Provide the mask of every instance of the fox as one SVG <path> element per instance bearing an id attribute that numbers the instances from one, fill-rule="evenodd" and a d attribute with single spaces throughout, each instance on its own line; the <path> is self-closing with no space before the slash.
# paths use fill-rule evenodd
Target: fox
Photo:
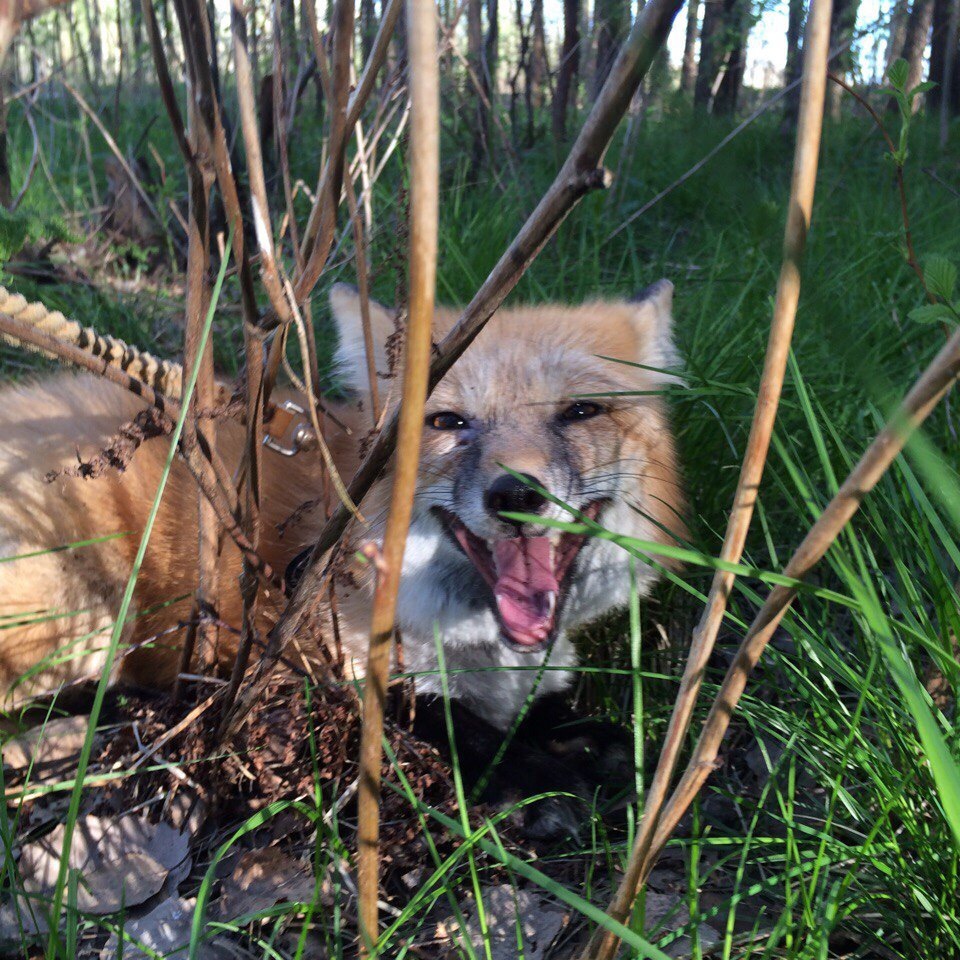
<path id="1" fill-rule="evenodd" d="M 673 544 L 683 541 L 685 503 L 666 393 L 681 380 L 673 330 L 673 284 L 661 279 L 632 298 L 499 309 L 427 399 L 414 507 L 402 564 L 396 618 L 402 670 L 415 679 L 414 733 L 449 754 L 448 710 L 463 779 L 483 789 L 477 799 L 497 804 L 556 790 L 564 796 L 529 806 L 524 814 L 531 837 L 575 831 L 576 804 L 591 795 L 627 753 L 621 741 L 582 734 L 567 695 L 579 663 L 573 634 L 610 611 L 626 605 L 632 588 L 647 596 L 659 576 L 657 564 L 637 564 L 611 540 L 557 529 L 553 522 L 580 520 L 641 540 Z M 134 394 L 91 374 L 62 373 L 0 390 L 0 688 L 9 706 L 103 673 L 107 644 L 170 446 L 160 438 L 145 441 L 125 466 L 92 479 L 77 475 L 76 459 L 97 454 L 146 404 Z M 162 689 L 174 684 L 197 589 L 198 491 L 185 464 L 176 459 L 171 469 L 110 679 L 111 684 Z M 334 364 L 342 387 L 337 400 L 327 399 L 330 453 L 342 477 L 354 474 L 375 424 L 372 371 L 387 413 L 398 405 L 397 312 L 371 300 L 366 307 L 374 348 L 370 371 L 360 295 L 339 283 L 330 291 L 330 310 L 339 341 Z M 326 518 L 319 492 L 328 488 L 324 464 L 314 450 L 296 453 L 272 443 L 262 449 L 260 555 L 293 586 Z M 337 643 L 347 676 L 362 677 L 377 570 L 359 552 L 383 537 L 391 484 L 389 467 L 361 503 L 362 519 L 348 528 L 332 595 L 318 599 L 322 643 Z M 219 553 L 219 663 L 227 670 L 235 655 L 241 617 L 241 553 L 226 537 Z M 217 422 L 217 450 L 231 470 L 241 461 L 246 436 L 242 425 L 226 418 Z M 275 587 L 263 587 L 257 631 L 265 637 L 282 612 L 287 596 Z M 460 314 L 453 308 L 437 307 L 432 323 L 435 340 L 449 332 Z M 298 655 L 322 664 L 320 651 L 310 647 Z M 279 398 L 305 400 L 291 391 Z"/>

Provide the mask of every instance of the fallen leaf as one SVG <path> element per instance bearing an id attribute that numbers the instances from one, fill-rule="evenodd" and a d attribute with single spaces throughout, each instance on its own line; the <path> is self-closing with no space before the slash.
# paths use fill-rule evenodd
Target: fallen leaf
<path id="1" fill-rule="evenodd" d="M 654 942 L 663 938 L 667 932 L 678 930 L 690 922 L 689 911 L 686 903 L 678 895 L 658 893 L 647 889 L 645 896 L 645 937 Z M 680 958 L 691 956 L 692 944 L 689 937 L 684 936 L 662 949 L 668 956 Z M 719 941 L 720 935 L 714 928 L 705 923 L 700 923 L 697 929 L 701 950 L 711 946 Z"/>
<path id="2" fill-rule="evenodd" d="M 481 894 L 489 940 L 491 960 L 517 960 L 521 955 L 518 948 L 518 923 L 522 939 L 524 960 L 542 960 L 563 925 L 567 911 L 558 904 L 539 898 L 534 890 L 517 889 L 507 883 L 483 888 Z M 483 955 L 484 941 L 475 905 L 471 904 L 468 908 L 470 915 L 466 920 L 466 932 L 475 951 Z"/>
<path id="3" fill-rule="evenodd" d="M 125 940 L 123 947 L 123 960 L 151 960 L 158 954 L 168 960 L 185 960 L 188 956 L 191 930 L 196 903 L 195 899 L 169 898 L 141 918 L 126 921 L 124 926 Z M 226 960 L 237 955 L 225 943 L 205 942 L 200 944 L 196 956 L 202 960 Z M 119 937 L 113 933 L 99 955 L 102 960 L 115 960 L 118 955 Z"/>
<path id="4" fill-rule="evenodd" d="M 187 859 L 190 835 L 180 833 L 164 823 L 154 824 L 133 814 L 112 820 L 91 815 L 79 819 L 75 825 L 68 866 L 78 874 L 77 907 L 85 913 L 106 914 L 138 905 L 161 890 L 170 871 Z M 25 895 L 39 905 L 52 897 L 58 876 L 65 826 L 61 824 L 47 836 L 23 847 L 18 866 Z"/>
<path id="5" fill-rule="evenodd" d="M 85 716 L 57 718 L 13 738 L 4 744 L 2 752 L 4 765 L 14 771 L 26 770 L 32 763 L 31 778 L 35 781 L 51 779 L 65 775 L 75 764 L 86 736 L 89 718 Z"/>
<path id="6" fill-rule="evenodd" d="M 216 914 L 223 921 L 264 911 L 280 901 L 309 902 L 314 897 L 315 885 L 311 870 L 304 864 L 274 847 L 267 847 L 242 853 L 231 875 L 223 882 L 222 893 L 216 904 Z"/>

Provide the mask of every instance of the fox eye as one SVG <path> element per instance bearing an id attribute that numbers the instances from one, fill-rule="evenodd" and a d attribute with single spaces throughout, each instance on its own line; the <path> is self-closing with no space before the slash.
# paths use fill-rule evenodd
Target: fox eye
<path id="1" fill-rule="evenodd" d="M 442 431 L 450 431 L 467 429 L 469 425 L 466 419 L 458 413 L 450 411 L 445 411 L 427 415 L 425 419 L 426 425 L 432 429 Z"/>
<path id="2" fill-rule="evenodd" d="M 560 413 L 560 419 L 565 422 L 576 422 L 590 419 L 599 415 L 605 411 L 604 407 L 597 403 L 589 401 L 579 401 L 571 404 Z"/>

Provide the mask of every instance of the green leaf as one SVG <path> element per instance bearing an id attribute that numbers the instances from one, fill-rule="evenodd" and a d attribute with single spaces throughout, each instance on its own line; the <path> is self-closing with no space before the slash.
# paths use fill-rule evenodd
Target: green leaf
<path id="1" fill-rule="evenodd" d="M 905 89 L 909 73 L 909 67 L 906 59 L 900 58 L 893 63 L 889 68 L 887 72 L 888 79 L 893 87 L 897 90 L 902 92 Z"/>
<path id="2" fill-rule="evenodd" d="M 28 209 L 22 209 L 12 212 L 0 206 L 0 267 L 19 252 L 27 242 L 43 239 L 61 242 L 78 242 L 81 238 L 69 229 L 61 219 L 42 215 Z"/>
<path id="3" fill-rule="evenodd" d="M 30 234 L 28 218 L 22 213 L 11 213 L 0 205 L 0 264 L 4 263 L 18 253 L 28 239 Z"/>
<path id="4" fill-rule="evenodd" d="M 957 268 L 949 259 L 941 255 L 930 255 L 924 267 L 924 277 L 925 283 L 931 293 L 946 301 L 952 300 L 957 280 Z"/>
<path id="5" fill-rule="evenodd" d="M 936 87 L 938 84 L 934 81 L 927 80 L 918 84 L 909 91 L 907 95 L 911 100 L 917 96 L 930 90 Z"/>
<path id="6" fill-rule="evenodd" d="M 956 845 L 960 850 L 960 768 L 941 732 L 928 703 L 926 693 L 919 680 L 912 664 L 887 630 L 878 631 L 877 639 L 888 669 L 897 685 L 910 712 L 913 716 L 936 787 L 943 815 L 953 834 Z"/>
<path id="7" fill-rule="evenodd" d="M 939 324 L 944 322 L 955 323 L 956 319 L 950 309 L 945 304 L 929 304 L 918 307 L 911 311 L 908 315 L 911 320 L 918 323 L 931 324 Z"/>

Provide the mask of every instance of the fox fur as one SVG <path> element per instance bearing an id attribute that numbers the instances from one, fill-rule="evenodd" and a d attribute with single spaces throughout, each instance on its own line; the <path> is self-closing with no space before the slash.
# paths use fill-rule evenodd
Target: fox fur
<path id="1" fill-rule="evenodd" d="M 514 482 L 508 499 L 492 501 L 489 490 L 520 473 L 549 494 L 618 533 L 666 543 L 683 534 L 682 497 L 674 444 L 662 393 L 678 363 L 671 330 L 672 284 L 660 280 L 635 300 L 501 309 L 428 398 L 416 502 L 402 572 L 397 618 L 406 670 L 417 673 L 417 696 L 441 693 L 435 637 L 442 643 L 451 696 L 497 731 L 508 727 L 537 682 L 537 670 L 489 671 L 499 667 L 576 666 L 570 631 L 627 602 L 630 586 L 627 553 L 600 538 L 583 541 L 568 571 L 544 574 L 557 589 L 539 590 L 520 569 L 516 596 L 503 597 L 503 575 L 489 557 L 539 544 L 540 551 L 559 558 L 560 533 L 543 526 L 506 520 L 491 505 L 532 504 L 543 517 L 570 521 L 571 513 L 542 495 L 529 502 Z M 78 459 L 96 455 L 143 407 L 142 400 L 110 383 L 87 375 L 64 374 L 2 389 L 0 401 L 0 557 L 17 559 L 0 563 L 0 687 L 10 703 L 83 677 L 100 675 L 111 629 L 167 455 L 167 439 L 144 442 L 125 470 L 86 480 L 68 474 Z M 198 489 L 183 463 L 175 461 L 143 565 L 114 680 L 157 688 L 172 684 L 196 586 Z M 261 554 L 279 572 L 315 539 L 326 517 L 322 504 L 300 509 L 327 488 L 318 454 L 305 451 L 290 458 L 263 449 Z M 330 425 L 329 444 L 341 475 L 349 479 L 360 461 L 360 441 L 373 428 L 359 300 L 352 289 L 338 284 L 330 298 L 340 341 L 338 364 L 349 397 L 332 408 L 351 433 Z M 383 534 L 391 480 L 387 471 L 361 505 L 367 525 L 351 524 L 347 571 L 335 581 L 338 634 L 346 664 L 357 674 L 365 659 L 374 571 L 352 557 L 357 548 Z M 220 656 L 226 665 L 235 653 L 240 616 L 240 553 L 226 537 L 220 559 Z M 380 397 L 394 405 L 400 386 L 389 359 L 397 330 L 394 312 L 371 304 Z M 225 419 L 217 424 L 217 448 L 231 470 L 240 460 L 244 439 L 242 426 Z M 264 635 L 285 605 L 285 596 L 266 589 L 259 628 Z M 535 696 L 563 691 L 572 675 L 562 669 L 544 672 Z M 434 330 L 438 340 L 453 326 L 457 311 L 437 309 Z M 654 567 L 638 565 L 639 589 L 647 593 L 655 578 Z M 522 626 L 505 638 L 504 618 L 511 610 Z M 480 567 L 465 552 L 458 535 L 483 554 Z"/>

